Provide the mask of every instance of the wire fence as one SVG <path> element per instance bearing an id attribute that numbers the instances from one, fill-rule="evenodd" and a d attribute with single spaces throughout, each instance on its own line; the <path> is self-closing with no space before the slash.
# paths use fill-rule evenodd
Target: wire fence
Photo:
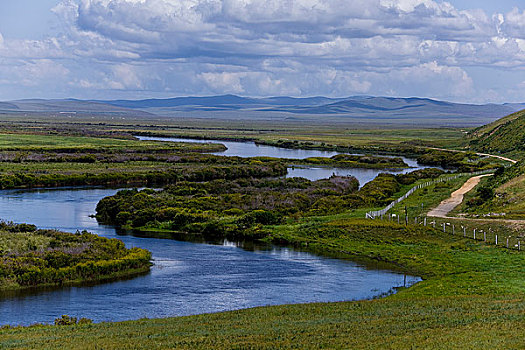
<path id="1" fill-rule="evenodd" d="M 435 180 L 429 181 L 415 186 L 408 191 L 402 196 L 393 201 L 383 209 L 375 211 L 370 211 L 365 214 L 365 217 L 371 219 L 381 218 L 391 209 L 396 205 L 404 200 L 410 196 L 416 191 L 423 188 L 430 186 L 437 183 L 442 182 L 453 180 L 467 175 L 474 176 L 489 173 L 495 171 L 492 169 L 490 170 L 480 171 L 472 173 L 464 173 L 458 174 L 451 176 L 445 177 L 441 177 Z"/>
<path id="2" fill-rule="evenodd" d="M 525 240 L 524 235 L 517 232 L 513 232 L 506 229 L 492 227 L 495 223 L 471 221 L 466 221 L 461 219 L 429 217 L 425 215 L 411 217 L 393 214 L 387 214 L 388 211 L 418 190 L 440 182 L 448 181 L 465 176 L 475 176 L 489 173 L 495 170 L 487 170 L 471 173 L 467 173 L 457 174 L 453 176 L 445 177 L 423 183 L 415 186 L 402 196 L 392 202 L 382 210 L 366 212 L 366 217 L 372 219 L 376 219 L 401 222 L 406 224 L 410 224 L 428 226 L 441 230 L 445 233 L 494 245 L 508 249 L 521 251 L 522 246 L 521 242 Z"/>
<path id="3" fill-rule="evenodd" d="M 423 216 L 411 218 L 390 214 L 379 217 L 379 220 L 407 223 L 417 225 L 432 227 L 446 233 L 459 237 L 470 239 L 508 249 L 520 251 L 522 247 L 521 242 L 525 240 L 524 235 L 518 231 L 513 231 L 507 228 L 499 227 L 494 227 L 495 223 L 491 223 L 487 221 L 483 222 L 479 222 L 474 220 L 470 221 L 465 221 L 460 219 L 429 217 Z"/>

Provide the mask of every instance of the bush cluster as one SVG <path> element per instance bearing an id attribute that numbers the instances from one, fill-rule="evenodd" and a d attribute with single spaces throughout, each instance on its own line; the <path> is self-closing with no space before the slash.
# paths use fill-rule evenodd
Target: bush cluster
<path id="1" fill-rule="evenodd" d="M 21 224 L 14 224 L 2 222 L 0 226 L 0 290 L 14 284 L 20 287 L 29 287 L 41 285 L 60 285 L 67 282 L 74 281 L 98 280 L 129 271 L 146 269 L 150 266 L 151 253 L 145 250 L 137 248 L 126 249 L 122 241 L 97 236 L 85 231 L 74 234 L 51 230 L 37 230 L 33 225 Z"/>
<path id="2" fill-rule="evenodd" d="M 167 186 L 163 191 L 141 190 L 125 190 L 101 200 L 97 206 L 97 218 L 101 221 L 123 226 L 140 227 L 146 226 L 198 234 L 236 236 L 246 234 L 251 229 L 259 225 L 278 224 L 284 217 L 308 214 L 310 210 L 320 211 L 333 210 L 333 205 L 327 206 L 326 198 L 345 198 L 355 193 L 358 189 L 358 181 L 353 177 L 342 177 L 334 176 L 329 179 L 316 181 L 311 181 L 302 178 L 276 179 L 261 179 L 251 178 L 232 180 L 218 180 L 203 182 L 181 182 L 175 185 Z M 355 202 L 343 200 L 340 204 L 340 210 L 354 207 Z"/>
<path id="3" fill-rule="evenodd" d="M 481 157 L 472 152 L 455 152 L 436 150 L 432 150 L 418 157 L 417 160 L 420 164 L 436 166 L 440 166 L 444 168 L 456 168 L 460 172 L 473 172 L 496 168 L 499 165 L 486 158 Z"/>
<path id="4" fill-rule="evenodd" d="M 444 171 L 435 169 L 423 169 L 404 175 L 381 174 L 374 180 L 368 183 L 359 190 L 358 181 L 353 177 L 332 176 L 328 179 L 312 181 L 303 178 L 273 179 L 263 179 L 247 178 L 232 180 L 217 180 L 202 182 L 187 181 L 168 186 L 161 191 L 145 190 L 120 190 L 116 195 L 104 198 L 97 205 L 97 219 L 102 222 L 133 228 L 173 231 L 217 237 L 239 238 L 244 236 L 259 237 L 261 226 L 278 224 L 289 218 L 293 219 L 304 216 L 331 215 L 358 208 L 383 205 L 391 201 L 394 195 L 404 185 L 410 184 L 422 178 L 432 178 L 441 175 Z"/>
<path id="5" fill-rule="evenodd" d="M 215 179 L 233 179 L 247 177 L 270 177 L 286 175 L 287 169 L 285 165 L 275 162 L 261 164 L 231 165 L 212 165 L 183 170 L 177 169 L 172 169 L 165 171 L 150 171 L 134 173 L 109 173 L 95 174 L 91 173 L 77 174 L 33 174 L 22 172 L 11 174 L 6 174 L 0 175 L 0 189 L 18 188 L 25 187 L 29 188 L 38 187 L 81 186 L 106 185 L 131 184 L 142 184 L 150 186 L 164 185 L 186 180 L 191 181 L 207 181 Z"/>

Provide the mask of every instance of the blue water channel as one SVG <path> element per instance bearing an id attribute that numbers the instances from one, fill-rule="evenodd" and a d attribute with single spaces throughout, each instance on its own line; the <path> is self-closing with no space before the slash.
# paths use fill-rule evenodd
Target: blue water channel
<path id="1" fill-rule="evenodd" d="M 324 257 L 283 247 L 229 241 L 211 242 L 192 242 L 155 238 L 119 232 L 114 227 L 101 225 L 89 215 L 94 214 L 97 202 L 102 198 L 116 193 L 116 189 L 83 188 L 85 189 L 17 190 L 0 191 L 0 218 L 16 222 L 32 223 L 41 228 L 49 228 L 72 232 L 84 229 L 102 236 L 121 239 L 129 247 L 141 247 L 152 251 L 154 263 L 150 273 L 129 279 L 88 286 L 55 288 L 0 294 L 0 325 L 28 325 L 34 323 L 52 323 L 55 318 L 63 314 L 90 318 L 97 322 L 190 315 L 269 305 L 315 302 L 330 302 L 373 298 L 393 291 L 393 288 L 418 282 L 420 278 L 388 270 L 381 266 L 365 265 L 346 260 Z M 296 151 L 309 158 L 320 151 L 286 150 L 286 157 L 299 158 L 299 153 L 292 156 L 287 153 Z"/>
<path id="2" fill-rule="evenodd" d="M 247 157 L 257 157 L 261 156 L 278 158 L 301 159 L 312 157 L 331 157 L 341 152 L 330 151 L 291 149 L 282 148 L 264 145 L 259 145 L 253 142 L 246 142 L 215 140 L 206 140 L 179 138 L 153 137 L 138 136 L 139 140 L 182 142 L 201 143 L 220 143 L 226 146 L 227 150 L 223 152 L 211 153 L 217 155 Z M 302 177 L 311 180 L 317 180 L 330 177 L 332 175 L 347 176 L 351 175 L 357 178 L 361 186 L 372 180 L 381 172 L 396 174 L 405 173 L 428 167 L 417 163 L 415 159 L 399 156 L 411 168 L 401 169 L 388 169 L 384 170 L 356 168 L 345 168 L 314 166 L 297 166 L 288 168 L 288 172 L 287 177 Z"/>

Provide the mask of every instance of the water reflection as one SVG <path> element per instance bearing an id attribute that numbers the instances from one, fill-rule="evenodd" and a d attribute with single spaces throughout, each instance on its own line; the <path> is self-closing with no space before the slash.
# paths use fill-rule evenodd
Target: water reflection
<path id="1" fill-rule="evenodd" d="M 137 246 L 150 250 L 153 254 L 154 265 L 150 273 L 131 279 L 89 286 L 10 293 L 0 297 L 0 324 L 25 325 L 37 322 L 53 322 L 54 318 L 63 314 L 92 318 L 95 322 L 187 315 L 277 304 L 338 301 L 370 298 L 402 285 L 404 280 L 403 274 L 385 270 L 378 266 L 364 266 L 353 262 L 323 257 L 291 249 L 265 245 L 243 244 L 224 241 L 220 245 L 141 237 L 123 232 L 119 235 L 113 227 L 100 225 L 89 215 L 94 213 L 96 204 L 101 198 L 116 193 L 116 189 L 68 189 L 70 190 L 0 191 L 0 216 L 13 221 L 31 223 L 43 228 L 52 228 L 72 232 L 85 229 L 107 237 L 122 239 L 128 247 Z M 409 276 L 408 283 L 415 283 L 421 279 Z"/>
<path id="2" fill-rule="evenodd" d="M 223 152 L 217 152 L 212 154 L 227 156 L 250 157 L 257 157 L 262 156 L 266 157 L 283 158 L 303 159 L 311 157 L 330 157 L 340 153 L 332 151 L 307 150 L 297 149 L 289 149 L 264 145 L 259 145 L 252 142 L 225 141 L 221 140 L 205 140 L 191 139 L 175 138 L 155 137 L 137 136 L 141 140 L 165 141 L 176 142 L 209 143 L 220 143 L 226 146 L 227 150 Z"/>
<path id="3" fill-rule="evenodd" d="M 150 140 L 180 142 L 209 143 L 211 142 L 224 144 L 228 149 L 223 152 L 211 153 L 213 154 L 227 156 L 252 157 L 264 156 L 269 157 L 297 159 L 303 159 L 311 157 L 331 157 L 341 152 L 330 151 L 289 149 L 263 145 L 258 145 L 253 142 L 239 142 L 233 141 L 211 140 L 186 139 L 182 138 L 151 137 L 139 136 L 139 140 Z M 411 168 L 398 170 L 378 169 L 346 168 L 327 167 L 297 166 L 288 169 L 287 177 L 303 177 L 313 181 L 330 177 L 333 174 L 344 176 L 352 175 L 357 178 L 361 186 L 374 179 L 378 174 L 383 172 L 397 174 L 410 172 L 418 169 L 427 168 L 427 166 L 419 165 L 415 159 L 404 157 L 399 157 Z M 393 156 L 388 156 L 382 155 L 385 157 L 395 157 Z"/>

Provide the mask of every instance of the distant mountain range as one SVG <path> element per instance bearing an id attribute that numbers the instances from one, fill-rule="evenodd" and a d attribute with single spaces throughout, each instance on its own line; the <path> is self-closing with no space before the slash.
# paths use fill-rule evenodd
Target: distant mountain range
<path id="1" fill-rule="evenodd" d="M 181 97 L 166 99 L 124 100 L 78 100 L 74 99 L 54 100 L 45 100 L 37 99 L 0 102 L 0 113 L 65 114 L 129 117 L 187 117 L 249 119 L 263 118 L 289 120 L 313 120 L 317 119 L 340 121 L 351 120 L 355 122 L 362 120 L 367 123 L 373 123 L 378 121 L 408 123 L 420 122 L 459 126 L 477 126 L 488 123 L 525 108 L 525 104 L 514 103 L 510 104 L 488 104 L 482 105 L 453 103 L 423 98 L 401 98 L 362 96 L 343 98 L 314 97 L 304 98 L 283 97 L 251 98 L 232 95 L 223 95 L 219 96 L 195 97 Z"/>

